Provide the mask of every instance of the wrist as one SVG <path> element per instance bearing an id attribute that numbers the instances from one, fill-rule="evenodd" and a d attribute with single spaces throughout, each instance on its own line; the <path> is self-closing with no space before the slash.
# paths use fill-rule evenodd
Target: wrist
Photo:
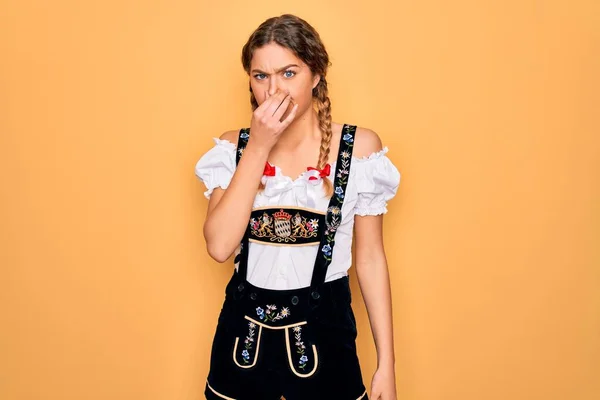
<path id="1" fill-rule="evenodd" d="M 244 152 L 248 152 L 253 154 L 260 159 L 265 162 L 267 161 L 271 148 L 267 146 L 254 144 L 256 143 L 251 140 L 250 140 L 247 145 L 244 151 Z"/>
<path id="2" fill-rule="evenodd" d="M 395 359 L 392 357 L 380 357 L 382 358 L 378 358 L 377 367 L 377 369 L 394 370 L 395 368 Z"/>

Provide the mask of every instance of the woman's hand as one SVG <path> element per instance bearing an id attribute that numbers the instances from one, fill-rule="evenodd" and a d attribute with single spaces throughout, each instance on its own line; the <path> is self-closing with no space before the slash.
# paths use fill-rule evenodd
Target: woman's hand
<path id="1" fill-rule="evenodd" d="M 288 108 L 290 102 L 294 103 L 289 93 L 278 90 L 273 96 L 267 97 L 265 101 L 253 112 L 250 129 L 251 133 L 249 141 L 247 146 L 254 149 L 258 149 L 268 154 L 277 141 L 282 132 L 289 126 L 294 119 L 299 105 L 296 103 L 287 117 L 281 122 L 282 116 Z"/>
<path id="2" fill-rule="evenodd" d="M 373 400 L 397 400 L 396 388 L 395 385 L 395 374 L 394 367 L 379 367 L 373 375 L 371 386 L 371 393 L 370 398 Z"/>
<path id="3" fill-rule="evenodd" d="M 295 117 L 298 105 L 294 106 L 288 116 L 282 122 L 281 120 L 291 101 L 289 93 L 283 92 L 278 92 L 272 96 L 267 98 L 254 112 L 251 123 L 251 134 L 244 153 L 227 189 L 215 188 L 209 202 L 206 220 L 204 226 L 204 233 L 208 252 L 212 258 L 219 262 L 224 262 L 231 256 L 243 237 L 249 220 L 258 185 L 270 152 L 282 133 Z M 232 140 L 237 140 L 237 134 Z"/>

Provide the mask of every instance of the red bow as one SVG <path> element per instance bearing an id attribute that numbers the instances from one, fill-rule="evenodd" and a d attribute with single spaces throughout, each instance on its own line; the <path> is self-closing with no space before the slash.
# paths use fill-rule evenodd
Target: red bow
<path id="1" fill-rule="evenodd" d="M 331 167 L 330 164 L 326 164 L 324 168 L 321 170 L 318 169 L 313 167 L 308 167 L 307 170 L 308 171 L 314 170 L 319 171 L 319 176 L 323 178 L 329 176 Z M 317 177 L 313 176 L 312 176 L 308 178 L 310 179 L 308 180 L 314 180 L 318 179 Z"/>
<path id="2" fill-rule="evenodd" d="M 276 171 L 275 167 L 266 162 L 264 170 L 263 175 L 268 176 L 275 176 L 276 172 Z"/>

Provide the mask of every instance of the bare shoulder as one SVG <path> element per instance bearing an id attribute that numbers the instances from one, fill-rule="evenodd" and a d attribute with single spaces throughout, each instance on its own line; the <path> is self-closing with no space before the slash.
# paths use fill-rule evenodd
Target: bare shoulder
<path id="1" fill-rule="evenodd" d="M 369 156 L 369 155 L 382 149 L 382 142 L 378 134 L 372 130 L 364 127 L 357 127 L 355 135 L 355 145 L 354 147 L 353 156 L 358 158 L 365 157 Z"/>
<path id="2" fill-rule="evenodd" d="M 220 136 L 221 141 L 222 140 L 226 140 L 232 143 L 237 145 L 239 133 L 239 130 L 230 130 L 225 132 Z"/>

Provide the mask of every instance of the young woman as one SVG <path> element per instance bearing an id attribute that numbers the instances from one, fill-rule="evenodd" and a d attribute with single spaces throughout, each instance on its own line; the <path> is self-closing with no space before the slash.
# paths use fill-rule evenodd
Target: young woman
<path id="1" fill-rule="evenodd" d="M 332 122 L 326 75 L 330 60 L 317 32 L 303 19 L 287 14 L 264 21 L 251 36 L 242 51 L 242 63 L 249 76 L 253 114 L 250 127 L 224 133 L 196 164 L 195 173 L 206 184 L 209 203 L 204 231 L 208 252 L 217 262 L 224 262 L 234 255 L 234 272 L 225 290 L 225 298 L 215 332 L 205 393 L 207 399 L 246 399 L 275 400 L 285 396 L 285 400 L 326 399 L 345 400 L 368 399 L 356 351 L 356 321 L 352 310 L 348 271 L 352 261 L 351 246 L 355 227 L 356 260 L 355 268 L 366 305 L 377 350 L 378 368 L 372 380 L 371 399 L 396 400 L 391 301 L 387 264 L 382 242 L 382 220 L 388 202 L 397 191 L 401 175 L 389 159 L 377 134 L 366 128 Z"/>

